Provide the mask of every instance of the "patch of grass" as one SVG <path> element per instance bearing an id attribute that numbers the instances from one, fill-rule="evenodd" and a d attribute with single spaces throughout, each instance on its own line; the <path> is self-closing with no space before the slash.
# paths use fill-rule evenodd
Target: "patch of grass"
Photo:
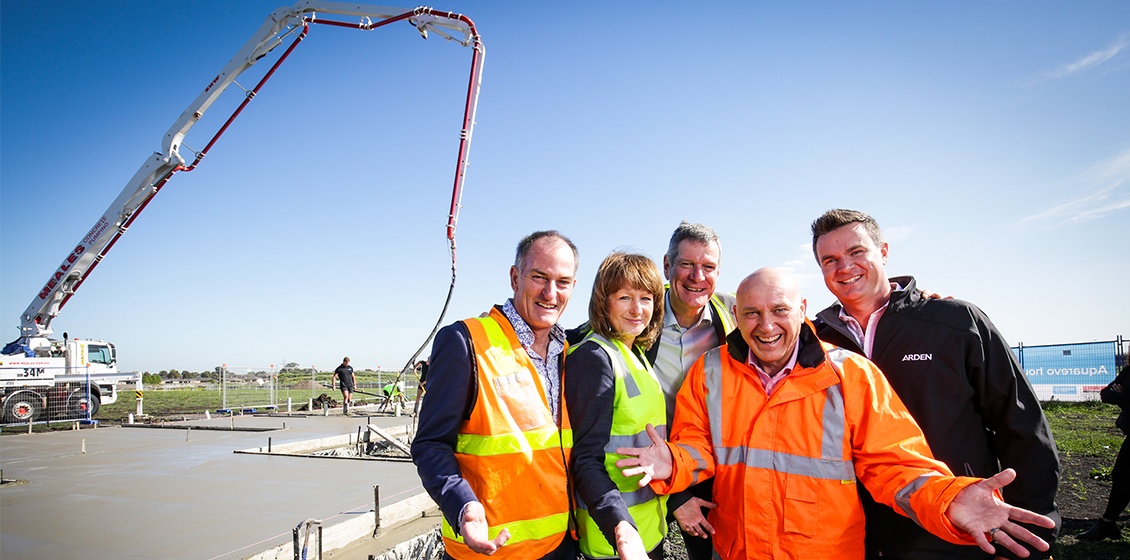
<path id="1" fill-rule="evenodd" d="M 1042 404 L 1052 430 L 1060 454 L 1077 453 L 1100 456 L 1115 455 L 1124 437 L 1114 425 L 1119 408 L 1096 401 L 1074 402 L 1053 401 Z"/>
<path id="2" fill-rule="evenodd" d="M 224 394 L 217 388 L 186 387 L 164 389 L 146 389 L 143 393 L 143 411 L 150 416 L 171 416 L 201 414 L 206 410 L 213 412 L 224 407 Z M 226 408 L 236 410 L 249 407 L 261 407 L 272 403 L 269 389 L 265 387 L 237 387 L 226 390 Z M 326 386 L 315 387 L 313 391 L 307 387 L 278 387 L 274 400 L 283 410 L 289 397 L 293 405 L 296 408 L 306 405 L 309 399 L 324 393 L 339 401 L 341 397 L 340 391 Z M 97 418 L 109 421 L 123 420 L 136 411 L 136 401 L 132 391 L 121 392 L 117 403 L 102 406 Z M 370 381 L 362 377 L 358 379 L 359 389 L 366 392 L 379 395 L 380 389 L 375 377 Z M 376 403 L 377 397 L 357 393 L 355 399 Z M 406 392 L 409 399 L 414 399 L 415 385 L 413 379 Z M 389 382 L 388 373 L 383 380 Z"/>
<path id="3" fill-rule="evenodd" d="M 1093 480 L 1102 480 L 1110 482 L 1113 465 L 1108 466 L 1092 468 L 1089 475 Z"/>

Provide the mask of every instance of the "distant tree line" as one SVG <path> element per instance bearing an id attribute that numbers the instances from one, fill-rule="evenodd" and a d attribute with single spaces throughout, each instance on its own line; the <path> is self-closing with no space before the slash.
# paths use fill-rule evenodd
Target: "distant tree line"
<path id="1" fill-rule="evenodd" d="M 146 384 L 159 384 L 165 380 L 220 380 L 220 374 L 215 371 L 194 372 L 185 370 L 170 369 L 172 370 L 162 370 L 156 373 L 152 373 L 148 371 L 143 372 L 142 377 L 142 382 Z"/>
<path id="2" fill-rule="evenodd" d="M 149 385 L 157 385 L 167 380 L 183 380 L 220 381 L 223 376 L 223 366 L 215 366 L 212 370 L 197 372 L 173 369 L 160 371 L 156 373 L 145 371 L 142 375 L 142 383 Z M 280 382 L 299 381 L 313 377 L 321 381 L 327 380 L 333 371 L 317 371 L 312 367 L 302 367 L 293 361 L 280 368 L 276 374 Z M 265 371 L 255 371 L 240 375 L 244 379 L 250 379 L 261 378 L 270 379 L 272 373 Z M 379 373 L 366 369 L 355 372 L 360 381 L 371 376 L 379 375 Z M 229 369 L 228 376 L 233 375 Z"/>

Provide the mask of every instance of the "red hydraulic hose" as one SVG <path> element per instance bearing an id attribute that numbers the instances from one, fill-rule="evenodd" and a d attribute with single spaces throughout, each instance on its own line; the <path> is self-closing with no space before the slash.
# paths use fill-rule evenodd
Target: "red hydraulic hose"
<path id="1" fill-rule="evenodd" d="M 200 152 L 189 166 L 180 165 L 171 170 L 153 184 L 153 192 L 127 219 L 61 301 L 58 310 L 62 309 L 77 290 L 164 185 L 179 171 L 193 171 L 214 145 L 294 50 L 306 37 L 311 23 L 366 30 L 371 30 L 422 14 L 432 15 L 460 21 L 468 25 L 473 43 L 472 62 L 452 196 L 447 227 L 447 237 L 450 242 L 452 258 L 452 289 L 455 281 L 456 253 L 454 236 L 466 167 L 475 106 L 476 85 L 480 77 L 481 53 L 481 38 L 471 20 L 461 14 L 434 11 L 430 8 L 417 8 L 416 10 L 388 18 L 375 23 L 353 23 L 333 20 L 313 19 L 308 16 L 303 18 L 303 30 L 245 98 Z M 448 308 L 446 302 L 440 320 Z M 424 345 L 430 341 L 439 323 Z M 452 297 L 450 290 L 447 301 Z"/>

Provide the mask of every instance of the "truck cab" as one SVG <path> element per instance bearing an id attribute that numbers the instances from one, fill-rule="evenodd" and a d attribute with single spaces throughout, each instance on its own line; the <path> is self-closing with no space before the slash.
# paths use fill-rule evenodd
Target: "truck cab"
<path id="1" fill-rule="evenodd" d="M 60 340 L 41 340 L 36 347 L 21 355 L 8 355 L 0 357 L 0 414 L 4 423 L 22 423 L 46 420 L 91 419 L 102 405 L 117 401 L 117 382 L 137 380 L 137 374 L 122 374 L 117 371 L 116 349 L 113 344 L 102 340 L 66 339 Z"/>

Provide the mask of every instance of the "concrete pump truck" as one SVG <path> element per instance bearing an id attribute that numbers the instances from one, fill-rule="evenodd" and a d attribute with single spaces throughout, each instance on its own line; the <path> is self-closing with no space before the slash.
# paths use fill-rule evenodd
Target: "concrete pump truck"
<path id="1" fill-rule="evenodd" d="M 118 382 L 134 381 L 140 389 L 140 373 L 119 373 L 116 347 L 107 341 L 72 339 L 65 333 L 62 340 L 51 339 L 51 323 L 70 298 L 160 189 L 179 171 L 192 171 L 289 54 L 306 36 L 312 23 L 368 31 L 405 20 L 426 39 L 429 32 L 472 49 L 471 72 L 459 143 L 459 151 L 447 231 L 452 253 L 454 286 L 454 232 L 459 208 L 485 53 L 480 37 L 471 20 L 465 16 L 424 7 L 409 9 L 308 0 L 273 11 L 256 33 L 202 91 L 165 134 L 161 150 L 149 157 L 87 234 L 71 249 L 20 317 L 20 337 L 4 346 L 0 355 L 0 412 L 4 423 L 93 417 L 101 405 L 116 402 Z M 180 152 L 185 135 L 236 78 L 290 37 L 294 41 L 268 70 L 214 136 L 189 165 Z M 359 21 L 347 22 L 318 18 L 318 13 L 360 17 Z"/>

